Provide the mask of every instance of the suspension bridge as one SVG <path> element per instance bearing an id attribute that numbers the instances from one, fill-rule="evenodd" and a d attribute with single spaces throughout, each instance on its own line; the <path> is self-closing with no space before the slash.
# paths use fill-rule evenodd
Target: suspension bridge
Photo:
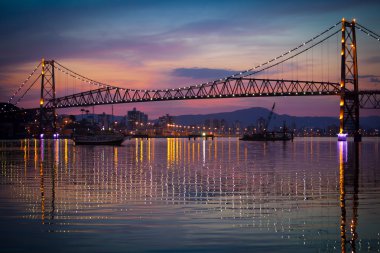
<path id="1" fill-rule="evenodd" d="M 357 52 L 357 31 L 378 42 L 380 41 L 380 35 L 353 20 L 349 21 L 343 19 L 321 33 L 276 57 L 248 69 L 226 77 L 211 81 L 177 88 L 155 89 L 129 89 L 96 81 L 77 73 L 54 60 L 42 60 L 13 94 L 6 105 L 1 108 L 1 113 L 18 113 L 10 105 L 17 106 L 34 86 L 39 82 L 39 107 L 28 109 L 35 110 L 39 123 L 40 133 L 56 133 L 56 110 L 63 108 L 82 107 L 115 104 L 200 99 L 214 99 L 252 97 L 305 96 L 335 96 L 339 97 L 340 112 L 339 117 L 340 124 L 339 133 L 353 135 L 356 142 L 361 140 L 359 120 L 359 109 L 380 109 L 380 90 L 370 89 L 359 89 L 358 63 Z M 55 95 L 63 83 L 70 83 L 74 86 L 78 86 L 77 82 L 81 83 L 82 91 L 60 96 Z M 330 65 L 331 55 L 336 56 L 339 67 L 334 74 Z M 334 38 L 337 38 L 337 53 L 334 55 L 329 45 Z M 322 80 L 316 81 L 313 75 L 314 68 L 317 68 Z M 293 67 L 291 75 L 289 68 L 285 71 L 288 78 L 284 78 L 284 67 L 286 63 Z M 320 55 L 316 56 L 317 47 L 321 48 Z M 314 64 L 314 58 L 318 58 L 319 64 Z M 57 78 L 58 73 L 62 74 L 65 78 Z M 304 69 L 312 64 L 311 71 Z M 327 44 L 327 48 L 320 47 Z M 305 61 L 301 59 L 305 55 Z M 330 75 L 336 75 L 335 79 Z"/>

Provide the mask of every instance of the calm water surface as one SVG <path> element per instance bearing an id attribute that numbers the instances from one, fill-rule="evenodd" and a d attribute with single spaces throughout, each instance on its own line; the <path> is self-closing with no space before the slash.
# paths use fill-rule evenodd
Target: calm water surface
<path id="1" fill-rule="evenodd" d="M 25 140 L 0 142 L 1 175 L 0 180 L 0 252 L 380 252 L 380 139 L 365 139 L 358 145 L 350 141 L 337 143 L 336 138 L 299 138 L 292 142 L 243 142 L 231 137 L 212 140 L 162 139 L 138 140 L 126 140 L 122 147 L 102 146 L 75 146 L 71 140 Z"/>

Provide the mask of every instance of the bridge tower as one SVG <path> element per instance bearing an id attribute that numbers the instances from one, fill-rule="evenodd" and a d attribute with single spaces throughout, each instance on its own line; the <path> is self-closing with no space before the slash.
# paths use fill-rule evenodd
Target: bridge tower
<path id="1" fill-rule="evenodd" d="M 40 134 L 45 134 L 51 136 L 56 133 L 56 113 L 54 108 L 46 108 L 47 102 L 52 101 L 55 103 L 55 85 L 54 64 L 54 60 L 48 61 L 42 59 L 41 87 L 40 100 L 40 111 L 39 109 L 40 123 L 39 121 Z"/>
<path id="2" fill-rule="evenodd" d="M 355 19 L 348 23 L 343 17 L 342 22 L 341 54 L 341 80 L 340 84 L 341 88 L 340 99 L 340 113 L 339 117 L 340 121 L 340 134 L 346 134 L 353 135 L 355 142 L 361 142 L 361 135 L 359 131 L 359 107 L 358 78 L 357 51 L 355 28 Z"/>

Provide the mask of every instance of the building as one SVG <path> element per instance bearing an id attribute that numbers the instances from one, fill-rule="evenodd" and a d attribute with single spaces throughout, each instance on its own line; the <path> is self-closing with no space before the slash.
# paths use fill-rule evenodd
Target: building
<path id="1" fill-rule="evenodd" d="M 127 112 L 127 126 L 128 130 L 133 131 L 137 130 L 143 126 L 144 126 L 147 124 L 148 120 L 148 115 L 140 111 L 136 110 L 136 108 L 133 108 L 133 110 Z"/>
<path id="2" fill-rule="evenodd" d="M 228 128 L 228 122 L 224 119 L 223 118 L 220 122 L 220 133 L 225 134 L 227 132 Z"/>
<path id="3" fill-rule="evenodd" d="M 174 124 L 174 120 L 173 117 L 168 114 L 165 115 L 160 117 L 159 116 L 156 128 L 157 132 L 157 135 L 171 135 L 172 133 L 171 129 Z"/>
<path id="4" fill-rule="evenodd" d="M 233 130 L 236 135 L 240 135 L 242 132 L 241 126 L 241 122 L 237 120 L 234 122 L 233 129 Z"/>
<path id="5" fill-rule="evenodd" d="M 102 129 L 109 129 L 111 126 L 111 120 L 110 115 L 106 114 L 105 113 L 104 111 L 100 116 L 99 114 L 98 121 Z"/>

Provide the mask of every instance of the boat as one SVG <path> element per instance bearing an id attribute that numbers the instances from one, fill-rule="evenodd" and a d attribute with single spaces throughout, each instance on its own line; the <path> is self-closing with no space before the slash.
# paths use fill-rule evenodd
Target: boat
<path id="1" fill-rule="evenodd" d="M 88 134 L 84 135 L 77 135 L 73 136 L 73 141 L 74 141 L 76 145 L 121 145 L 125 139 L 124 135 L 120 133 L 110 132 L 106 132 L 100 131 L 102 132 Z"/>
<path id="2" fill-rule="evenodd" d="M 284 132 L 265 132 L 263 133 L 246 134 L 239 140 L 248 141 L 286 141 L 293 140 L 294 137 L 292 133 Z"/>
<path id="3" fill-rule="evenodd" d="M 273 131 L 271 132 L 267 131 L 268 128 L 272 118 L 274 109 L 275 107 L 275 103 L 274 103 L 271 110 L 267 120 L 262 119 L 258 125 L 259 132 L 248 134 L 244 134 L 242 138 L 240 138 L 240 140 L 247 141 L 286 141 L 293 140 L 294 136 L 293 132 L 289 132 L 287 127 L 286 126 L 285 121 L 281 131 Z"/>

